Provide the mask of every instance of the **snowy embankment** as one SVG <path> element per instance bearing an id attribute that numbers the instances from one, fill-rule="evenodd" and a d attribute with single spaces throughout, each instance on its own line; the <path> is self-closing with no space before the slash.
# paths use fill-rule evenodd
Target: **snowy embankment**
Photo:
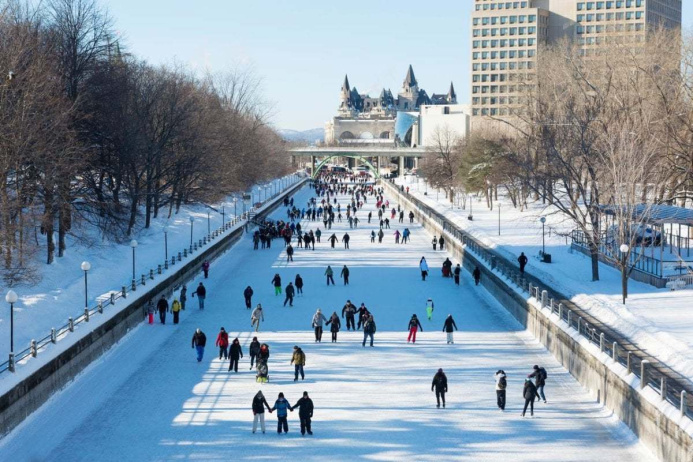
<path id="1" fill-rule="evenodd" d="M 693 289 L 672 292 L 635 281 L 629 281 L 629 294 L 626 305 L 621 304 L 620 272 L 600 262 L 600 281 L 591 281 L 591 262 L 588 256 L 571 251 L 569 233 L 575 226 L 555 209 L 539 204 L 531 204 L 528 210 L 521 212 L 513 207 L 509 200 L 501 200 L 499 233 L 499 212 L 497 207 L 489 211 L 483 198 L 474 198 L 472 207 L 473 221 L 468 220 L 470 208 L 451 207 L 443 192 L 437 193 L 434 188 L 426 188 L 422 180 L 408 176 L 396 182 L 409 188 L 410 194 L 437 210 L 449 220 L 488 246 L 494 248 L 513 263 L 523 251 L 530 259 L 526 271 L 540 278 L 556 290 L 561 292 L 603 322 L 616 329 L 649 353 L 689 379 L 693 378 Z M 545 246 L 553 261 L 550 265 L 543 263 L 536 257 L 542 249 L 542 226 L 539 219 L 546 216 Z"/>
<path id="2" fill-rule="evenodd" d="M 64 257 L 57 259 L 53 265 L 42 265 L 42 280 L 36 285 L 20 285 L 13 288 L 19 296 L 14 313 L 14 349 L 16 353 L 28 347 L 32 338 L 37 340 L 49 334 L 51 329 L 65 325 L 69 317 L 75 318 L 83 313 L 85 297 L 84 274 L 80 267 L 82 261 L 89 261 L 92 267 L 88 273 L 88 304 L 92 308 L 97 300 L 108 300 L 111 291 L 119 291 L 123 285 L 129 286 L 132 276 L 132 250 L 128 242 L 120 243 L 105 240 L 99 241 L 99 230 L 92 229 L 83 231 L 96 244 L 88 246 L 81 240 L 69 237 L 67 250 Z M 210 206 L 198 204 L 187 205 L 169 219 L 164 215 L 152 220 L 150 229 L 142 229 L 132 237 L 138 241 L 135 256 L 135 266 L 137 278 L 164 263 L 167 243 L 169 259 L 190 245 L 192 218 L 192 235 L 195 242 L 207 235 L 209 229 L 214 230 L 234 219 L 234 196 L 229 196 L 224 201 Z M 91 323 L 81 327 L 82 332 L 68 335 L 71 339 L 62 340 L 52 347 L 52 355 L 65 348 L 94 325 L 108 319 L 121 309 L 124 303 L 130 303 L 143 293 L 141 289 L 125 301 L 119 299 L 114 307 L 105 307 L 103 315 L 93 317 Z M 17 365 L 17 374 L 6 372 L 0 374 L 0 393 L 5 391 L 40 365 L 47 359 L 39 353 L 38 359 L 29 359 Z M 251 203 L 263 202 L 272 195 L 258 189 L 272 186 L 278 191 L 302 179 L 295 175 L 291 175 L 252 189 L 252 199 L 245 204 L 248 209 Z M 0 363 L 7 361 L 10 345 L 10 309 L 0 310 Z M 237 195 L 236 212 L 240 218 L 244 208 L 241 198 Z M 169 274 L 175 267 L 164 273 Z M 167 236 L 164 240 L 164 229 Z"/>

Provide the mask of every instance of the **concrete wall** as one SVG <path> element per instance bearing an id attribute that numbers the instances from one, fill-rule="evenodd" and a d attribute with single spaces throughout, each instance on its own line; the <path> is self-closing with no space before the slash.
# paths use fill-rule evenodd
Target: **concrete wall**
<path id="1" fill-rule="evenodd" d="M 185 263 L 171 270 L 177 270 L 153 286 L 139 286 L 137 296 L 144 290 L 146 294 L 124 308 L 110 319 L 76 342 L 0 397 L 0 436 L 7 434 L 44 403 L 55 393 L 71 382 L 81 371 L 115 344 L 133 328 L 145 320 L 147 303 L 151 300 L 155 300 L 162 294 L 170 295 L 174 288 L 198 276 L 202 262 L 220 257 L 234 244 L 240 240 L 244 232 L 242 227 L 225 235 Z M 272 204 L 256 215 L 261 218 L 266 216 L 279 206 L 284 197 L 292 194 L 303 186 L 306 182 L 300 182 L 277 197 Z M 86 329 L 90 327 L 88 323 L 82 323 L 79 329 Z M 61 341 L 70 342 L 69 337 Z"/>
<path id="2" fill-rule="evenodd" d="M 512 315 L 545 346 L 564 367 L 605 406 L 616 414 L 652 452 L 664 461 L 693 461 L 693 438 L 655 404 L 628 383 L 616 371 L 623 369 L 620 365 L 610 367 L 586 347 L 549 317 L 549 313 L 538 308 L 487 267 L 472 254 L 465 251 L 462 243 L 445 233 L 449 253 L 459 260 L 464 268 L 471 272 L 477 265 L 482 271 L 481 283 L 504 307 Z M 439 224 L 424 214 L 395 187 L 387 182 L 382 182 L 389 192 L 399 196 L 399 201 L 405 209 L 414 211 L 416 218 L 429 232 L 440 235 L 443 230 Z"/>

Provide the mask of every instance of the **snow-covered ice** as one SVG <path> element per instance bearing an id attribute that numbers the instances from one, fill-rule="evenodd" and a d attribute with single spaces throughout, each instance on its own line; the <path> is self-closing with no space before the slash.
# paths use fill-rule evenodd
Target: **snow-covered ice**
<path id="1" fill-rule="evenodd" d="M 431 251 L 431 236 L 418 225 L 392 223 L 382 244 L 370 244 L 369 233 L 376 225 L 367 225 L 365 216 L 374 206 L 372 197 L 359 215 L 363 223 L 352 231 L 351 250 L 329 249 L 327 230 L 314 251 L 297 248 L 293 262 L 287 265 L 282 243 L 275 239 L 272 249 L 253 251 L 249 234 L 214 264 L 207 282 L 208 294 L 205 311 L 196 310 L 193 298 L 179 325 L 141 325 L 0 442 L 0 452 L 18 460 L 259 460 L 522 460 L 576 461 L 581 460 L 655 460 L 630 431 L 590 396 L 559 363 L 480 286 L 476 288 L 466 272 L 459 287 L 441 276 L 439 268 L 447 253 Z M 240 339 L 246 353 L 251 338 L 249 312 L 243 304 L 242 291 L 248 283 L 255 289 L 254 303 L 262 303 L 266 314 L 258 338 L 271 346 L 270 383 L 257 385 L 246 355 L 237 374 L 227 372 L 228 362 L 219 361 L 213 343 L 221 326 Z M 266 414 L 267 434 L 251 434 L 251 399 L 261 388 L 271 405 L 280 391 L 294 404 L 306 389 L 315 403 L 312 437 L 300 437 L 296 412 L 289 415 L 290 434 L 277 436 L 275 414 Z M 373 348 L 361 347 L 362 333 L 341 331 L 338 344 L 331 344 L 329 331 L 323 335 L 323 343 L 315 344 L 310 319 L 319 306 L 327 316 L 340 310 L 348 298 L 358 306 L 363 301 L 373 313 L 378 327 Z M 548 368 L 547 404 L 537 404 L 535 418 L 520 418 L 522 382 L 534 363 Z M 293 307 L 283 307 L 283 296 L 275 296 L 270 280 L 276 272 L 282 276 L 284 287 L 299 272 L 304 280 L 304 295 L 296 298 Z M 439 366 L 445 370 L 449 380 L 448 409 L 436 409 L 430 381 Z M 493 373 L 504 368 L 509 378 L 507 410 L 504 414 L 496 408 Z M 306 381 L 294 383 L 290 355 L 295 344 L 301 345 L 307 355 Z M 209 339 L 203 362 L 197 364 L 190 342 L 196 327 L 201 327 Z M 424 327 L 415 345 L 406 343 L 406 326 L 412 313 L 417 313 Z M 446 345 L 442 325 L 447 313 L 453 314 L 459 328 L 453 345 Z M 411 244 L 394 244 L 393 232 L 406 226 L 412 231 Z M 427 282 L 421 281 L 418 260 L 425 254 L 432 272 Z M 326 287 L 323 274 L 328 263 L 335 269 L 336 286 Z M 344 286 L 337 276 L 343 263 L 351 268 L 350 285 Z M 436 301 L 433 321 L 426 320 L 424 309 L 428 296 Z M 312 195 L 306 187 L 295 196 L 300 206 Z M 348 228 L 346 220 L 332 227 L 340 238 Z M 304 222 L 304 229 L 315 229 L 320 222 Z M 274 214 L 283 218 L 284 208 Z"/>

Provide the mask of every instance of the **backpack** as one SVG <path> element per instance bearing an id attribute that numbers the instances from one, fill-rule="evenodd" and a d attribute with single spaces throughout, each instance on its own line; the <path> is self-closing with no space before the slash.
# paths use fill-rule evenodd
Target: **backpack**
<path id="1" fill-rule="evenodd" d="M 546 370 L 543 368 L 541 368 L 540 373 L 541 375 L 543 380 L 546 381 L 548 376 Z"/>
<path id="2" fill-rule="evenodd" d="M 505 376 L 503 376 L 499 379 L 498 384 L 498 388 L 502 390 L 505 390 L 507 386 L 507 381 Z"/>

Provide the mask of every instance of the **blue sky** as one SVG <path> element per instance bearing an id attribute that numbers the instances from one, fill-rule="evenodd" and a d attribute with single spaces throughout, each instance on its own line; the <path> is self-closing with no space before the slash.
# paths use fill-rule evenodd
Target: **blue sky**
<path id="1" fill-rule="evenodd" d="M 345 73 L 360 92 L 379 93 L 383 86 L 398 91 L 405 76 L 408 65 L 412 63 L 419 85 L 430 93 L 446 93 L 450 82 L 454 82 L 460 103 L 469 101 L 469 28 L 473 0 L 394 1 L 274 0 L 104 0 L 128 49 L 136 55 L 154 64 L 185 63 L 197 70 L 221 71 L 238 66 L 251 67 L 262 80 L 263 95 L 273 106 L 272 122 L 276 127 L 301 130 L 319 127 L 335 113 L 338 103 L 339 92 Z M 684 6 L 684 26 L 693 26 L 693 9 Z"/>

